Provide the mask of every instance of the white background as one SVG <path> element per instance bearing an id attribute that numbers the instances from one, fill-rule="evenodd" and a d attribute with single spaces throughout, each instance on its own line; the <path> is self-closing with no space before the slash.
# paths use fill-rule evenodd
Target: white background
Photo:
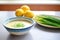
<path id="1" fill-rule="evenodd" d="M 60 4 L 60 0 L 0 0 L 0 4 Z"/>

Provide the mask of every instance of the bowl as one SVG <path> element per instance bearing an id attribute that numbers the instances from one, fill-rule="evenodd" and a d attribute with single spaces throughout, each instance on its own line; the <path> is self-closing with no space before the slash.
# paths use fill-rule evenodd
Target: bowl
<path id="1" fill-rule="evenodd" d="M 32 27 L 33 27 L 34 23 L 34 22 L 31 18 L 23 17 L 14 17 L 4 20 L 3 25 L 7 30 L 10 34 L 17 35 L 22 35 L 27 34 Z M 6 24 L 12 21 L 15 21 L 18 20 L 16 21 L 20 20 L 18 21 L 23 20 L 31 22 L 31 25 L 27 26 L 29 27 L 19 28 L 10 28 L 6 26 Z"/>

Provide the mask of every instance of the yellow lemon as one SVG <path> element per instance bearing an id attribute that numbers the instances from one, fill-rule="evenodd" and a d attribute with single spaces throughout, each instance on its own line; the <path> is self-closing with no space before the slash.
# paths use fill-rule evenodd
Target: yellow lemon
<path id="1" fill-rule="evenodd" d="M 18 16 L 23 16 L 24 12 L 22 9 L 17 9 L 15 15 Z"/>
<path id="2" fill-rule="evenodd" d="M 24 10 L 25 13 L 26 10 L 30 10 L 30 7 L 26 5 L 22 5 L 24 6 L 20 6 L 22 7 L 20 8 Z"/>
<path id="3" fill-rule="evenodd" d="M 32 11 L 26 11 L 24 15 L 26 17 L 33 18 L 34 15 Z"/>

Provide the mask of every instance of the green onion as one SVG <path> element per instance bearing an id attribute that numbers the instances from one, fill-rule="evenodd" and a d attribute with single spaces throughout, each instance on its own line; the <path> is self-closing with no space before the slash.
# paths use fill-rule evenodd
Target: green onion
<path id="1" fill-rule="evenodd" d="M 16 27 L 18 28 L 19 27 L 24 27 L 24 24 L 22 23 L 17 23 L 13 26 Z"/>

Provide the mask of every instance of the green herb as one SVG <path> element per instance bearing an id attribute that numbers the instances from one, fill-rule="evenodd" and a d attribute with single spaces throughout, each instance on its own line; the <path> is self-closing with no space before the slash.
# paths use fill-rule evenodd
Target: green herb
<path id="1" fill-rule="evenodd" d="M 24 27 L 24 24 L 22 23 L 18 23 L 13 26 L 15 27 Z"/>

